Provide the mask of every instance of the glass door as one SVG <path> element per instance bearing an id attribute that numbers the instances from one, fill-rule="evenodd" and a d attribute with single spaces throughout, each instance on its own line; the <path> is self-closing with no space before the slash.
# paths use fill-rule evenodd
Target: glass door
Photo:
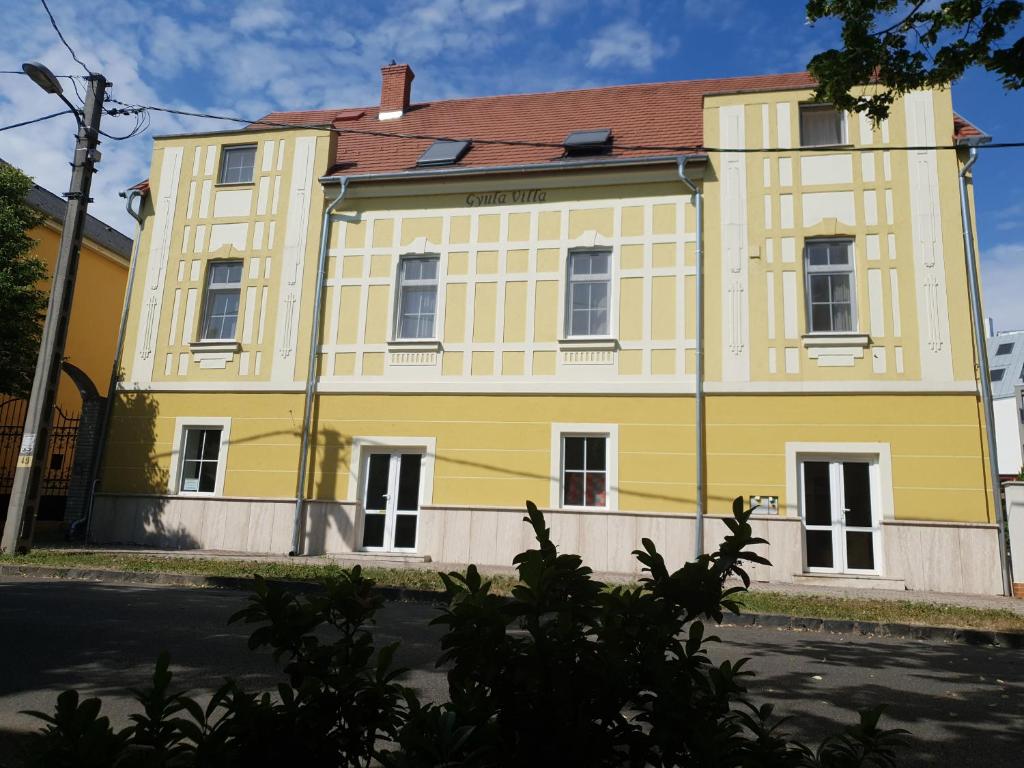
<path id="1" fill-rule="evenodd" d="M 411 453 L 372 452 L 366 459 L 362 549 L 377 551 L 404 551 L 411 552 L 416 551 L 422 453 Z"/>
<path id="2" fill-rule="evenodd" d="M 802 511 L 805 539 L 805 561 L 807 570 L 813 572 L 857 573 L 874 574 L 879 572 L 880 556 L 880 534 L 878 507 L 875 498 L 876 484 L 875 477 L 876 463 L 867 460 L 823 459 L 801 461 Z"/>

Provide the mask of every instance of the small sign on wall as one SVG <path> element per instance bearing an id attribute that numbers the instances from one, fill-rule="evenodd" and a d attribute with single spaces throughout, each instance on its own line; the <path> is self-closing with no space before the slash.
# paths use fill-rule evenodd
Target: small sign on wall
<path id="1" fill-rule="evenodd" d="M 185 478 L 183 481 L 183 485 L 182 490 L 185 492 L 195 492 L 199 491 L 199 478 Z"/>
<path id="2" fill-rule="evenodd" d="M 749 498 L 749 508 L 751 508 L 754 514 L 778 514 L 779 500 L 779 496 L 757 495 L 751 495 Z"/>

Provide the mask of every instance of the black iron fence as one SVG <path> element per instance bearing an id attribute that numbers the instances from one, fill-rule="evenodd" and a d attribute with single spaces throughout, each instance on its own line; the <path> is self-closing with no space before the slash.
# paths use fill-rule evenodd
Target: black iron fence
<path id="1" fill-rule="evenodd" d="M 72 473 L 75 450 L 80 428 L 81 415 L 65 413 L 60 407 L 54 406 L 48 451 L 45 460 L 39 515 L 40 519 L 61 519 Z M 0 403 L 0 506 L 0 517 L 5 516 L 7 503 L 12 487 L 26 417 L 27 401 L 20 399 L 8 399 Z"/>

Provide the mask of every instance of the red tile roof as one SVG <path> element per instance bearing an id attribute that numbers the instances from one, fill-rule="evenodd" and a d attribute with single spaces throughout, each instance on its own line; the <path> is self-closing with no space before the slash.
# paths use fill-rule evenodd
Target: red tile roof
<path id="1" fill-rule="evenodd" d="M 769 91 L 814 87 L 814 81 L 808 73 L 783 74 L 617 86 L 571 91 L 497 96 L 416 103 L 399 119 L 378 121 L 376 107 L 270 113 L 263 120 L 292 125 L 332 125 L 336 128 L 395 134 L 438 136 L 476 141 L 459 166 L 482 167 L 525 163 L 542 163 L 562 158 L 561 142 L 571 130 L 611 128 L 614 141 L 612 157 L 660 156 L 680 152 L 652 147 L 700 147 L 703 143 L 703 97 L 713 94 L 754 91 Z M 327 173 L 341 175 L 402 171 L 415 167 L 417 158 L 432 143 L 430 139 L 401 138 L 340 133 L 334 165 Z M 487 139 L 522 139 L 558 145 L 554 147 L 494 145 L 478 143 Z M 623 149 L 637 144 L 651 149 Z"/>
<path id="2" fill-rule="evenodd" d="M 954 126 L 954 130 L 953 134 L 954 140 L 966 139 L 976 137 L 987 137 L 988 135 L 983 131 L 966 119 L 955 112 L 953 122 Z"/>

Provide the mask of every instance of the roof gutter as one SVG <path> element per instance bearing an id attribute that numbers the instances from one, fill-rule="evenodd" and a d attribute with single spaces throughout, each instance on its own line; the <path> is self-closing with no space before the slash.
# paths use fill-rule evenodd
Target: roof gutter
<path id="1" fill-rule="evenodd" d="M 976 258 L 967 184 L 967 176 L 978 159 L 978 145 L 986 142 L 987 137 L 968 137 L 981 140 L 972 142 L 965 141 L 969 154 L 959 173 L 959 189 L 969 294 L 976 359 L 979 371 L 980 389 L 987 442 L 988 460 L 988 470 L 992 489 L 1003 592 L 1004 596 L 1012 596 L 1011 580 L 1002 497 L 1002 485 L 999 477 L 992 390 L 978 276 L 978 264 Z"/>
<path id="2" fill-rule="evenodd" d="M 598 159 L 588 161 L 574 160 L 558 160 L 541 163 L 529 163 L 492 166 L 457 166 L 426 169 L 416 168 L 404 171 L 376 173 L 356 174 L 345 176 L 328 175 L 319 178 L 319 182 L 324 185 L 345 183 L 356 181 L 375 181 L 426 180 L 437 178 L 542 172 L 588 169 L 586 170 L 670 164 L 676 165 L 680 159 L 679 155 L 652 156 L 646 156 Z M 706 160 L 706 155 L 690 155 L 686 157 L 702 157 Z"/>

